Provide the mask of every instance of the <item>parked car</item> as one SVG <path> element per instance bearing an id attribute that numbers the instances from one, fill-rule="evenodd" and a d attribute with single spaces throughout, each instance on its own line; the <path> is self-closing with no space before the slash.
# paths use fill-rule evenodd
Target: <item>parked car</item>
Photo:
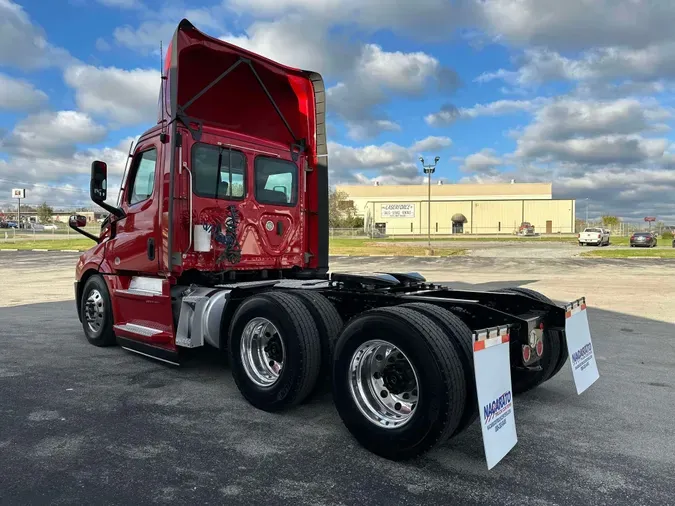
<path id="1" fill-rule="evenodd" d="M 54 224 L 45 224 L 44 226 L 43 224 L 44 230 L 58 230 L 58 226 Z"/>
<path id="2" fill-rule="evenodd" d="M 7 221 L 7 227 L 10 228 L 19 228 L 18 223 L 15 221 Z"/>
<path id="3" fill-rule="evenodd" d="M 529 222 L 522 222 L 518 230 L 518 235 L 535 235 L 535 227 Z"/>
<path id="4" fill-rule="evenodd" d="M 653 232 L 637 232 L 632 234 L 630 238 L 630 247 L 644 246 L 647 247 L 657 247 L 657 238 Z"/>
<path id="5" fill-rule="evenodd" d="M 595 227 L 591 228 L 587 228 L 578 235 L 578 241 L 580 246 L 591 244 L 599 246 L 606 245 L 610 245 L 610 232 L 607 230 L 600 227 Z"/>

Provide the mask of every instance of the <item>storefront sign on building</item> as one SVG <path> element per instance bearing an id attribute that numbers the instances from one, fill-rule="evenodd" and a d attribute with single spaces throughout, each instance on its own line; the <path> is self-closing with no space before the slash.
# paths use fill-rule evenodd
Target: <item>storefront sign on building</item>
<path id="1" fill-rule="evenodd" d="M 381 204 L 381 218 L 415 218 L 415 204 Z"/>

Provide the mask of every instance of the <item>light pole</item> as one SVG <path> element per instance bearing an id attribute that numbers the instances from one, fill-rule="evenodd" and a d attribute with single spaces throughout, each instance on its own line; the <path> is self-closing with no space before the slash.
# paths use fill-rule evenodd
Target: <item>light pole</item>
<path id="1" fill-rule="evenodd" d="M 421 163 L 425 174 L 428 174 L 428 248 L 431 249 L 431 237 L 430 233 L 431 215 L 431 197 L 430 193 L 431 183 L 431 175 L 435 172 L 435 168 L 440 158 L 439 156 L 436 156 L 433 164 L 427 165 L 424 164 L 424 158 L 420 157 L 419 159 Z"/>
<path id="2" fill-rule="evenodd" d="M 586 202 L 586 220 L 585 226 L 588 227 L 588 211 L 589 199 L 587 198 L 585 198 Z"/>

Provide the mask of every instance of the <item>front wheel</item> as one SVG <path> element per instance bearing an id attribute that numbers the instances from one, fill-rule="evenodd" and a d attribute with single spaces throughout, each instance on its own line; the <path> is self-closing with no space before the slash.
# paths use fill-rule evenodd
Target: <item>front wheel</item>
<path id="1" fill-rule="evenodd" d="M 466 372 L 456 349 L 442 330 L 431 318 L 412 309 L 400 307 L 388 307 L 369 310 L 352 319 L 344 328 L 336 346 L 333 373 L 334 402 L 341 418 L 349 431 L 363 447 L 380 456 L 394 460 L 404 460 L 420 455 L 450 437 L 460 425 L 467 402 Z"/>
<path id="2" fill-rule="evenodd" d="M 85 283 L 80 301 L 80 305 L 83 329 L 88 342 L 96 346 L 102 347 L 116 345 L 116 340 L 113 329 L 113 319 L 112 308 L 108 288 L 104 279 L 98 275 L 92 275 Z"/>

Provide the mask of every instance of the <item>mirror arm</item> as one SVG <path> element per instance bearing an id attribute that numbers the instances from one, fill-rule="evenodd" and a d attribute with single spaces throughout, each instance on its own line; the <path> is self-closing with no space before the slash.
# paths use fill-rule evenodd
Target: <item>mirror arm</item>
<path id="1" fill-rule="evenodd" d="M 75 226 L 69 222 L 69 227 L 88 238 L 96 242 L 97 244 L 101 242 L 101 238 L 94 235 L 76 226 Z"/>
<path id="2" fill-rule="evenodd" d="M 102 201 L 94 201 L 95 203 L 110 213 L 117 218 L 120 219 L 125 217 L 125 213 L 124 212 L 121 208 L 109 205 Z"/>

